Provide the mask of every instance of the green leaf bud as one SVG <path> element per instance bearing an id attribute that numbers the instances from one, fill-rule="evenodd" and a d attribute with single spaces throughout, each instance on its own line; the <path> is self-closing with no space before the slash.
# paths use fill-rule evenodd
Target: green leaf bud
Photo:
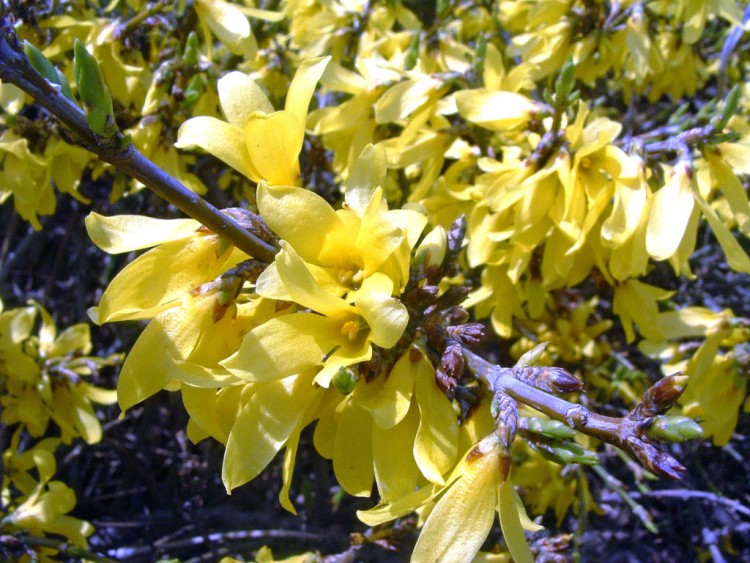
<path id="1" fill-rule="evenodd" d="M 199 43 L 197 34 L 193 31 L 191 31 L 188 36 L 186 41 L 185 50 L 182 58 L 185 66 L 192 66 L 198 63 L 199 57 Z"/>
<path id="2" fill-rule="evenodd" d="M 649 429 L 649 433 L 651 437 L 657 440 L 680 443 L 698 438 L 702 435 L 703 431 L 700 425 L 691 418 L 683 416 L 660 416 L 655 418 L 653 423 Z"/>
<path id="3" fill-rule="evenodd" d="M 600 462 L 596 453 L 585 449 L 572 442 L 567 441 L 563 442 L 556 440 L 551 440 L 546 443 L 541 443 L 534 441 L 529 441 L 529 444 L 535 449 L 546 459 L 562 465 L 577 463 L 587 465 L 598 465 Z"/>
<path id="4" fill-rule="evenodd" d="M 544 342 L 539 344 L 532 349 L 523 354 L 516 363 L 516 367 L 532 366 L 536 364 L 541 357 L 547 346 L 548 342 Z"/>
<path id="5" fill-rule="evenodd" d="M 74 45 L 74 71 L 78 88 L 78 94 L 84 106 L 86 120 L 94 133 L 105 138 L 110 138 L 117 133 L 117 127 L 114 119 L 111 95 L 105 84 L 98 62 L 86 49 L 82 42 L 76 39 Z"/>
<path id="6" fill-rule="evenodd" d="M 568 98 L 572 92 L 575 85 L 575 66 L 571 58 L 569 58 L 562 67 L 561 72 L 556 83 L 555 94 L 556 92 L 556 103 L 566 105 L 569 103 Z"/>
<path id="7" fill-rule="evenodd" d="M 543 418 L 536 417 L 526 418 L 526 430 L 550 438 L 562 440 L 571 438 L 575 436 L 576 432 L 571 428 L 565 424 L 559 421 Z"/>
<path id="8" fill-rule="evenodd" d="M 28 41 L 24 41 L 23 50 L 33 68 L 43 76 L 46 80 L 55 85 L 60 86 L 61 92 L 72 101 L 73 95 L 67 79 L 62 72 L 57 69 L 46 57 L 43 53 Z"/>
<path id="9" fill-rule="evenodd" d="M 404 64 L 406 70 L 410 70 L 414 68 L 416 64 L 419 59 L 420 41 L 420 35 L 419 31 L 415 31 L 405 57 Z"/>

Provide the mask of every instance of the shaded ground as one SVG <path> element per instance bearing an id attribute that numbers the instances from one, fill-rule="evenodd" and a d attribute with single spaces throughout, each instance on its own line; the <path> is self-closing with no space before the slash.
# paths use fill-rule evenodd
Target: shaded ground
<path id="1" fill-rule="evenodd" d="M 192 445 L 183 433 L 187 419 L 177 394 L 162 393 L 119 420 L 117 407 L 104 410 L 105 441 L 92 447 L 76 445 L 61 455 L 57 475 L 78 492 L 76 516 L 90 520 L 98 530 L 91 539 L 92 549 L 122 561 L 149 562 L 165 556 L 194 561 L 216 561 L 226 553 L 248 557 L 262 545 L 271 546 L 278 557 L 315 549 L 323 555 L 344 554 L 331 560 L 406 561 L 415 540 L 412 520 L 407 520 L 393 533 L 372 533 L 356 520 L 355 509 L 373 506 L 374 500 L 338 496 L 330 464 L 313 452 L 309 430 L 298 455 L 293 499 L 300 513 L 296 518 L 279 507 L 277 496 L 281 481 L 278 461 L 258 479 L 227 496 L 220 481 L 222 448 L 213 441 Z M 648 481 L 609 449 L 602 466 L 620 482 L 631 498 L 650 514 L 660 531 L 653 535 L 612 486 L 605 484 L 597 474 L 587 469 L 592 492 L 603 514 L 569 515 L 558 530 L 549 514 L 544 521 L 551 533 L 576 533 L 567 555 L 586 561 L 696 561 L 710 555 L 716 560 L 750 561 L 750 416 L 743 415 L 731 444 L 721 450 L 704 441 L 674 448 L 678 458 L 688 467 L 687 477 L 682 482 Z M 57 214 L 45 221 L 45 230 L 35 234 L 26 223 L 14 219 L 9 205 L 0 206 L 0 293 L 7 309 L 33 297 L 54 313 L 60 327 L 85 320 L 85 310 L 97 302 L 102 288 L 130 257 L 110 257 L 91 247 L 81 225 L 88 208 L 63 197 Z M 731 307 L 737 315 L 750 316 L 750 283 L 747 276 L 729 271 L 711 239 L 693 260 L 698 280 L 677 288 L 682 302 L 718 308 Z M 138 325 L 118 324 L 93 329 L 95 348 L 105 354 L 128 348 L 138 334 Z M 145 197 L 129 199 L 118 210 L 165 215 L 163 205 Z M 97 209 L 108 208 L 105 197 L 91 193 Z M 365 544 L 352 549 L 353 543 L 362 543 L 356 534 L 366 534 Z M 115 373 L 108 373 L 108 386 L 114 386 Z M 496 529 L 487 546 L 500 538 Z"/>

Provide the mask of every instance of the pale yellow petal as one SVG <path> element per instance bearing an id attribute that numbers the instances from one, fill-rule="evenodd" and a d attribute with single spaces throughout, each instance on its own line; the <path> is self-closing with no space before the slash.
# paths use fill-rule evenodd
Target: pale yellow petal
<path id="1" fill-rule="evenodd" d="M 264 180 L 271 184 L 278 185 L 293 185 L 299 182 L 299 168 L 298 159 L 303 139 L 298 134 L 299 123 L 296 117 L 287 111 L 280 111 L 268 115 L 260 113 L 255 114 L 244 126 L 244 140 L 247 152 L 254 168 L 258 173 L 258 178 L 254 181 Z"/>
<path id="2" fill-rule="evenodd" d="M 249 332 L 244 338 L 238 351 L 220 364 L 237 377 L 250 382 L 265 382 L 285 377 L 323 363 L 324 355 L 329 352 L 333 344 L 322 347 L 321 335 L 326 336 L 329 331 L 329 320 L 324 317 L 308 313 L 297 313 L 270 320 Z"/>
<path id="3" fill-rule="evenodd" d="M 350 397 L 341 403 L 336 410 L 336 432 L 334 447 L 333 465 L 336 478 L 345 491 L 354 496 L 370 496 L 374 475 L 372 456 L 371 429 L 372 420 L 369 414 L 352 402 Z"/>
<path id="4" fill-rule="evenodd" d="M 386 429 L 373 425 L 372 430 L 373 463 L 376 483 L 383 503 L 398 499 L 413 491 L 416 487 L 419 471 L 412 453 L 412 448 L 418 425 L 419 419 L 417 405 L 413 404 L 407 416 L 396 425 Z"/>
<path id="5" fill-rule="evenodd" d="M 300 147 L 303 140 L 307 113 L 310 102 L 316 86 L 331 59 L 331 56 L 311 59 L 303 61 L 298 68 L 290 84 L 284 109 L 295 117 L 298 128 L 296 133 L 298 142 Z"/>
<path id="6" fill-rule="evenodd" d="M 324 266 L 334 267 L 346 263 L 350 258 L 353 244 L 346 226 L 339 216 L 325 200 L 311 191 L 289 186 L 271 186 L 261 183 L 258 188 L 257 195 L 258 206 L 262 216 L 270 228 L 284 240 L 288 241 L 304 261 Z"/>
<path id="7" fill-rule="evenodd" d="M 409 354 L 407 352 L 397 361 L 382 388 L 371 397 L 358 400 L 358 404 L 363 408 L 369 411 L 376 426 L 383 429 L 390 428 L 400 423 L 410 410 L 414 384 Z M 411 453 L 411 444 L 409 448 Z"/>
<path id="8" fill-rule="evenodd" d="M 273 113 L 274 109 L 266 95 L 257 83 L 244 73 L 235 71 L 227 74 L 218 80 L 217 89 L 222 109 L 229 123 L 242 129 L 256 112 L 262 112 L 268 114 Z"/>
<path id="9" fill-rule="evenodd" d="M 481 547 L 490 531 L 494 520 L 497 497 L 497 488 L 500 483 L 501 474 L 498 456 L 494 451 L 486 455 L 482 455 L 466 463 L 463 475 L 453 484 L 435 506 L 425 524 L 412 554 L 411 561 L 415 563 L 442 561 L 471 561 Z"/>
<path id="10" fill-rule="evenodd" d="M 401 337 L 408 323 L 409 317 L 405 306 L 395 298 L 391 297 L 393 289 L 393 283 L 390 278 L 383 274 L 376 273 L 364 279 L 361 289 L 355 293 L 354 301 L 361 314 L 367 322 L 370 328 L 369 340 L 381 347 L 387 349 L 393 347 Z"/>
<path id="11" fill-rule="evenodd" d="M 90 238 L 99 248 L 111 254 L 115 254 L 152 247 L 163 243 L 192 236 L 201 224 L 192 219 L 157 219 L 145 216 L 127 215 L 122 215 L 107 217 L 92 212 L 85 218 L 85 225 Z"/>
<path id="12" fill-rule="evenodd" d="M 328 316 L 353 315 L 357 312 L 342 299 L 327 292 L 318 284 L 300 257 L 291 246 L 284 241 L 280 242 L 282 249 L 276 258 L 276 267 L 289 295 L 293 301 L 324 315 Z"/>
<path id="13" fill-rule="evenodd" d="M 691 185 L 692 181 L 683 165 L 678 164 L 672 171 L 664 186 L 655 193 L 646 233 L 646 247 L 650 256 L 656 260 L 665 260 L 672 256 L 677 250 L 683 237 L 695 203 L 692 193 Z"/>
<path id="14" fill-rule="evenodd" d="M 178 137 L 175 147 L 182 149 L 198 147 L 215 156 L 233 168 L 254 181 L 259 182 L 261 178 L 250 157 L 246 143 L 246 134 L 244 129 L 209 116 L 198 116 L 190 119 L 182 124 L 178 132 Z"/>
<path id="15" fill-rule="evenodd" d="M 284 445 L 296 428 L 304 413 L 304 406 L 316 392 L 310 381 L 310 377 L 294 376 L 266 384 L 257 389 L 240 413 L 230 433 L 226 448 L 222 473 L 222 479 L 228 492 L 255 478 L 268 464 Z"/>
<path id="16" fill-rule="evenodd" d="M 502 532 L 506 543 L 515 563 L 533 563 L 534 559 L 525 536 L 518 505 L 516 501 L 517 496 L 510 478 L 500 485 L 498 493 L 498 510 Z M 520 510 L 523 510 L 523 516 L 527 518 L 525 510 L 522 506 Z"/>
<path id="17" fill-rule="evenodd" d="M 455 463 L 457 454 L 458 426 L 456 417 L 449 400 L 439 389 L 435 380 L 435 370 L 427 358 L 421 357 L 412 367 L 416 394 L 421 416 L 420 424 L 414 446 L 414 456 L 419 467 L 425 477 L 434 483 L 443 484 L 443 476 Z"/>
<path id="18" fill-rule="evenodd" d="M 368 144 L 354 163 L 347 179 L 346 186 L 345 200 L 348 207 L 354 210 L 358 215 L 363 216 L 377 187 L 385 187 L 387 167 L 387 162 L 385 149 L 379 145 Z M 387 211 L 385 199 L 383 198 L 380 205 L 380 211 Z"/>

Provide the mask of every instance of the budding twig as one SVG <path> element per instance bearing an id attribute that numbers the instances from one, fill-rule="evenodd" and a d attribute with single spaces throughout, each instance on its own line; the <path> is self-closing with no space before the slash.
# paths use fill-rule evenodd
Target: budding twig
<path id="1" fill-rule="evenodd" d="M 643 401 L 624 417 L 615 418 L 598 414 L 519 379 L 513 368 L 503 368 L 490 363 L 464 347 L 463 352 L 467 368 L 483 381 L 494 395 L 504 394 L 547 415 L 551 418 L 565 423 L 573 429 L 623 449 L 648 469 L 661 476 L 675 479 L 681 478 L 685 471 L 684 467 L 651 438 L 648 431 L 656 414 L 661 414 L 677 399 L 684 389 L 685 377 L 671 376 L 663 379 L 645 393 Z"/>
<path id="2" fill-rule="evenodd" d="M 132 144 L 125 142 L 120 132 L 107 139 L 94 133 L 87 122 L 83 111 L 46 80 L 32 67 L 22 49 L 12 24 L 6 14 L 0 14 L 0 81 L 13 84 L 25 92 L 72 131 L 77 142 L 100 159 L 144 184 L 149 189 L 179 209 L 254 258 L 269 262 L 273 261 L 277 249 L 243 228 L 234 220 L 188 189 L 184 185 L 161 169 L 141 154 Z"/>

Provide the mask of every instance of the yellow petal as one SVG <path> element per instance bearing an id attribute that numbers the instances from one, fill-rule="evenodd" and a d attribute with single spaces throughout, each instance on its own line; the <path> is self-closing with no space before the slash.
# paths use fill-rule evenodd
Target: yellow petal
<path id="1" fill-rule="evenodd" d="M 398 424 L 387 429 L 380 428 L 373 424 L 372 431 L 373 463 L 376 483 L 383 503 L 398 499 L 414 490 L 416 485 L 419 472 L 412 453 L 412 447 L 419 421 L 417 405 L 413 404 L 408 415 Z"/>
<path id="2" fill-rule="evenodd" d="M 251 58 L 257 49 L 257 44 L 251 30 L 248 18 L 235 5 L 219 0 L 196 0 L 195 7 L 198 14 L 216 36 L 232 53 Z"/>
<path id="3" fill-rule="evenodd" d="M 411 401 L 414 385 L 410 359 L 407 352 L 397 361 L 383 386 L 374 396 L 358 400 L 359 405 L 370 412 L 377 427 L 385 429 L 390 428 L 400 423 L 410 410 Z"/>
<path id="4" fill-rule="evenodd" d="M 720 219 L 716 213 L 695 189 L 693 194 L 697 203 L 701 209 L 705 217 L 712 229 L 727 258 L 727 262 L 732 269 L 741 272 L 750 273 L 750 258 L 736 239 Z"/>
<path id="5" fill-rule="evenodd" d="M 330 321 L 322 316 L 306 313 L 297 313 L 270 320 L 249 332 L 244 338 L 238 351 L 220 364 L 236 376 L 248 382 L 264 382 L 282 378 L 323 363 L 323 358 L 333 345 L 332 343 L 323 347 L 330 332 Z"/>
<path id="6" fill-rule="evenodd" d="M 672 256 L 677 250 L 683 237 L 694 206 L 694 199 L 692 194 L 690 172 L 685 169 L 685 165 L 677 164 L 671 172 L 670 176 L 665 185 L 655 193 L 646 233 L 646 247 L 650 256 L 656 260 L 665 260 Z"/>
<path id="7" fill-rule="evenodd" d="M 391 297 L 393 289 L 393 282 L 385 274 L 375 273 L 365 279 L 360 290 L 355 293 L 354 301 L 361 314 L 367 322 L 370 328 L 368 339 L 378 346 L 387 349 L 392 347 L 398 342 L 408 323 L 409 317 L 405 306 L 396 299 Z"/>
<path id="8" fill-rule="evenodd" d="M 285 110 L 295 117 L 298 127 L 296 133 L 296 143 L 301 147 L 304 135 L 308 107 L 316 86 L 331 59 L 331 56 L 305 60 L 299 66 L 290 84 L 285 105 Z"/>
<path id="9" fill-rule="evenodd" d="M 218 237 L 211 235 L 201 235 L 189 240 L 178 240 L 163 244 L 149 251 L 124 268 L 110 284 L 100 300 L 99 307 L 92 311 L 94 321 L 98 323 L 148 318 L 172 306 L 190 290 L 217 277 L 224 271 L 232 267 L 245 258 L 245 254 L 231 248 L 217 256 L 220 245 Z"/>
<path id="10" fill-rule="evenodd" d="M 351 261 L 352 240 L 344 222 L 328 203 L 315 193 L 299 188 L 288 186 L 271 186 L 261 183 L 258 188 L 257 199 L 260 212 L 269 227 L 284 240 L 288 241 L 304 261 L 322 266 L 335 267 Z"/>
<path id="11" fill-rule="evenodd" d="M 372 456 L 371 427 L 371 416 L 352 402 L 351 395 L 336 408 L 336 434 L 334 444 L 333 466 L 336 478 L 346 492 L 354 496 L 370 496 L 374 475 Z"/>
<path id="12" fill-rule="evenodd" d="M 527 122 L 532 112 L 538 111 L 537 105 L 525 96 L 513 92 L 480 90 L 467 90 L 456 92 L 455 97 L 459 112 L 467 120 L 492 129 L 501 130 L 523 125 Z"/>
<path id="13" fill-rule="evenodd" d="M 456 462 L 457 450 L 458 428 L 456 417 L 449 401 L 437 386 L 435 379 L 435 370 L 427 358 L 423 356 L 412 367 L 415 384 L 415 390 L 421 418 L 413 451 L 416 462 L 424 476 L 433 483 L 444 484 L 443 475 Z"/>
<path id="14" fill-rule="evenodd" d="M 178 137 L 175 147 L 183 149 L 194 147 L 198 147 L 215 156 L 252 180 L 257 182 L 261 180 L 261 176 L 250 157 L 246 143 L 246 134 L 244 129 L 209 116 L 198 116 L 190 119 L 183 123 L 178 132 Z"/>
<path id="15" fill-rule="evenodd" d="M 240 413 L 230 433 L 225 453 L 222 474 L 223 483 L 229 493 L 235 488 L 255 478 L 268 464 L 287 441 L 304 414 L 304 406 L 316 392 L 312 385 L 309 376 L 294 376 L 263 385 L 255 392 Z"/>
<path id="16" fill-rule="evenodd" d="M 347 205 L 362 217 L 377 187 L 385 187 L 387 159 L 385 149 L 381 146 L 376 146 L 368 144 L 353 165 L 346 182 L 345 200 Z M 387 210 L 385 200 L 382 198 L 381 211 Z"/>
<path id="17" fill-rule="evenodd" d="M 264 92 L 255 81 L 242 72 L 235 71 L 227 74 L 218 80 L 217 88 L 222 109 L 229 123 L 243 129 L 255 112 L 262 112 L 268 114 L 273 113 L 274 109 Z"/>
<path id="18" fill-rule="evenodd" d="M 85 218 L 85 225 L 90 238 L 99 248 L 110 254 L 115 254 L 148 248 L 167 242 L 192 236 L 201 225 L 193 219 L 171 219 L 167 220 L 135 215 L 123 215 L 107 217 L 92 212 Z"/>
<path id="19" fill-rule="evenodd" d="M 508 478 L 505 482 L 500 485 L 498 493 L 498 510 L 503 536 L 515 563 L 533 563 L 534 559 L 525 536 L 521 521 L 521 517 L 517 503 L 517 496 L 510 478 Z M 524 509 L 522 514 L 528 519 Z"/>
<path id="20" fill-rule="evenodd" d="M 276 258 L 276 264 L 279 275 L 293 301 L 322 314 L 329 316 L 353 315 L 357 312 L 343 300 L 325 291 L 316 281 L 300 257 L 291 246 L 284 241 L 280 241 L 281 251 Z"/>
<path id="21" fill-rule="evenodd" d="M 412 563 L 443 561 L 471 561 L 481 547 L 490 531 L 494 519 L 497 497 L 497 489 L 501 481 L 500 460 L 496 451 L 486 454 L 465 462 L 462 476 L 453 484 L 435 506 L 425 524 L 412 554 Z"/>
<path id="22" fill-rule="evenodd" d="M 299 182 L 299 169 L 298 158 L 302 146 L 303 138 L 298 136 L 299 123 L 296 117 L 287 111 L 280 111 L 268 115 L 260 113 L 255 114 L 244 126 L 244 140 L 252 166 L 258 172 L 258 178 L 251 178 L 257 181 L 264 180 L 271 184 L 278 185 L 293 185 Z"/>
<path id="23" fill-rule="evenodd" d="M 165 332 L 161 323 L 154 318 L 141 334 L 128 355 L 120 373 L 117 387 L 118 401 L 121 409 L 125 411 L 164 388 L 168 381 L 176 375 L 177 369 L 165 351 L 174 348 L 171 338 Z"/>

